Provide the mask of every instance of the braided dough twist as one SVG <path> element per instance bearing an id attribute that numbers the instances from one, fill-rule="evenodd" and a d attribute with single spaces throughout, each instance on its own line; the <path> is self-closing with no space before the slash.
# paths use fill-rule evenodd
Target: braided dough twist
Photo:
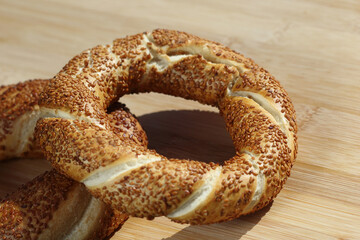
<path id="1" fill-rule="evenodd" d="M 15 192 L 7 196 L 4 200 L 0 201 L 0 231 L 1 239 L 103 239 L 114 233 L 127 220 L 128 216 L 113 209 L 108 205 L 93 197 L 87 190 L 84 185 L 67 178 L 53 170 L 45 173 L 24 185 Z M 49 82 L 49 80 L 32 80 L 21 83 L 0 87 L 0 97 L 1 101 L 0 110 L 0 160 L 18 157 L 36 158 L 44 156 L 35 144 L 33 133 L 35 125 L 39 118 L 46 117 L 53 112 L 39 108 L 38 103 L 40 93 Z M 147 138 L 139 123 L 122 104 L 114 103 L 108 110 L 112 131 L 121 139 L 133 136 L 133 143 L 147 146 Z"/>
<path id="2" fill-rule="evenodd" d="M 55 118 L 44 119 L 37 123 L 36 137 L 47 158 L 55 168 L 72 178 L 85 184 L 92 194 L 117 209 L 133 216 L 151 218 L 164 215 L 177 222 L 196 224 L 209 224 L 233 219 L 264 207 L 278 194 L 290 173 L 297 151 L 295 112 L 288 95 L 272 75 L 249 59 L 219 44 L 182 32 L 166 30 L 156 30 L 149 33 L 143 33 L 114 40 L 112 45 L 100 45 L 83 52 L 71 60 L 55 77 L 41 96 L 40 107 L 60 112 Z M 193 100 L 218 107 L 226 123 L 226 127 L 233 140 L 237 154 L 221 166 L 216 164 L 177 159 L 168 159 L 145 147 L 135 144 L 128 139 L 122 141 L 111 131 L 110 122 L 104 110 L 122 95 L 150 91 L 158 92 Z"/>

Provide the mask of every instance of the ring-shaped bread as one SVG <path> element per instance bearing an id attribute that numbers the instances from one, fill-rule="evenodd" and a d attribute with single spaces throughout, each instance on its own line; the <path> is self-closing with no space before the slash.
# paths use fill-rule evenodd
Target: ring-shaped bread
<path id="1" fill-rule="evenodd" d="M 296 125 L 294 108 L 286 92 L 275 78 L 248 58 L 220 44 L 182 32 L 161 29 L 148 33 L 143 33 L 119 39 L 108 45 L 100 45 L 85 51 L 71 60 L 54 78 L 41 96 L 40 107 L 54 112 L 54 118 L 47 118 L 38 122 L 36 130 L 36 138 L 47 158 L 55 168 L 70 177 L 85 184 L 92 194 L 121 211 L 133 216 L 151 218 L 164 215 L 177 222 L 196 224 L 209 224 L 233 219 L 241 215 L 253 212 L 264 207 L 278 194 L 289 175 L 297 153 Z M 106 114 L 107 107 L 123 95 L 142 92 L 158 92 L 193 100 L 218 107 L 233 141 L 237 154 L 222 165 L 179 159 L 169 159 L 129 140 L 120 141 L 110 129 L 110 122 Z"/>

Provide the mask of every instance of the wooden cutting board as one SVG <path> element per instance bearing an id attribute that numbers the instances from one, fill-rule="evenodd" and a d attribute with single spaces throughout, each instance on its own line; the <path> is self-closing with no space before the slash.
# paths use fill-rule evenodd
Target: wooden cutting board
<path id="1" fill-rule="evenodd" d="M 277 77 L 290 95 L 296 108 L 299 127 L 299 154 L 291 176 L 284 188 L 272 205 L 254 214 L 224 223 L 206 226 L 192 226 L 173 223 L 164 217 L 149 221 L 132 217 L 111 239 L 295 239 L 360 239 L 360 22 L 360 2 L 356 0 L 351 1 L 299 0 L 248 1 L 232 0 L 227 1 L 201 0 L 168 1 L 164 0 L 142 1 L 118 1 L 114 0 L 98 1 L 24 1 L 0 0 L 0 84 L 9 84 L 33 78 L 49 78 L 56 74 L 69 59 L 81 51 L 97 44 L 109 42 L 115 38 L 157 28 L 166 28 L 182 30 L 222 43 L 250 57 Z M 139 118 L 149 136 L 151 147 L 170 157 L 184 157 L 202 161 L 224 161 L 234 154 L 233 146 L 216 109 L 190 101 L 158 94 L 143 94 L 134 96 L 127 96 L 122 99 Z M 0 163 L 0 197 L 15 189 L 50 167 L 44 160 L 10 160 Z"/>

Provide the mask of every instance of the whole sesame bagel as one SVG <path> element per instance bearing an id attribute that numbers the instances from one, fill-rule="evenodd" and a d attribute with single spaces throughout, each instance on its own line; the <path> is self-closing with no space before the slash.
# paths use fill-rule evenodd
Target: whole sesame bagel
<path id="1" fill-rule="evenodd" d="M 98 239 L 103 239 L 114 233 L 127 220 L 128 216 L 113 209 L 109 205 L 94 197 L 89 193 L 83 184 L 74 181 L 52 170 L 41 175 L 23 186 L 0 202 L 0 233 L 1 239 L 69 239 L 73 240 Z M 43 156 L 40 150 L 35 143 L 33 134 L 36 122 L 41 118 L 52 116 L 58 112 L 40 108 L 38 104 L 39 94 L 50 81 L 37 79 L 11 85 L 0 87 L 0 124 L 1 128 L 0 135 L 0 160 L 18 157 L 34 158 Z M 107 110 L 111 128 L 114 134 L 120 139 L 126 138 L 131 140 L 135 144 L 147 146 L 147 136 L 136 119 L 125 106 L 119 103 L 114 103 Z"/>
<path id="2" fill-rule="evenodd" d="M 40 108 L 57 113 L 53 117 L 40 120 L 36 125 L 35 138 L 48 159 L 55 168 L 74 180 L 84 183 L 91 193 L 116 209 L 136 217 L 145 217 L 151 219 L 158 216 L 166 216 L 177 222 L 195 224 L 207 224 L 230 220 L 255 211 L 264 207 L 279 193 L 289 175 L 297 153 L 296 125 L 294 108 L 286 92 L 275 78 L 248 58 L 218 43 L 206 40 L 183 32 L 160 29 L 114 40 L 112 44 L 100 45 L 85 51 L 75 57 L 56 75 L 43 93 L 39 102 Z M 218 107 L 233 141 L 236 151 L 236 155 L 221 165 L 181 159 L 169 159 L 128 139 L 121 140 L 111 130 L 110 120 L 106 114 L 107 107 L 123 95 L 150 91 L 173 95 Z"/>

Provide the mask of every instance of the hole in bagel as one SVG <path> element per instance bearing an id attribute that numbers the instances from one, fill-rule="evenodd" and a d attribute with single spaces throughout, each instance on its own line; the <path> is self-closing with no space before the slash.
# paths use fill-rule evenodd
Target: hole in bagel
<path id="1" fill-rule="evenodd" d="M 199 161 L 208 162 L 222 163 L 235 155 L 235 150 L 231 138 L 226 130 L 224 121 L 218 112 L 216 108 L 203 105 L 193 101 L 155 93 L 143 94 L 127 96 L 120 102 L 125 102 L 132 112 L 136 114 L 148 137 L 149 142 L 148 149 L 154 149 L 159 153 L 169 158 L 188 159 Z M 147 101 L 143 98 L 150 98 L 156 94 L 156 101 L 160 100 L 163 104 L 164 108 L 154 106 L 155 111 L 142 114 L 145 109 L 141 109 L 144 103 L 135 103 L 138 101 Z M 147 104 L 152 104 L 150 100 Z"/>

